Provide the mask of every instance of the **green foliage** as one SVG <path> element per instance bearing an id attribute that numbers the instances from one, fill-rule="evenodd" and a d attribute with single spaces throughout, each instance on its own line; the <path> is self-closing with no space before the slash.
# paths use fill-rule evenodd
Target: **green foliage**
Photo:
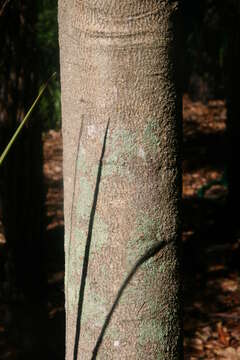
<path id="1" fill-rule="evenodd" d="M 44 0 L 38 0 L 38 20 L 36 28 L 38 51 L 40 57 L 39 66 L 39 77 L 40 83 L 44 82 L 47 76 L 55 71 L 59 74 L 59 57 L 58 34 L 57 11 L 57 0 L 52 1 Z M 40 115 L 43 119 L 43 123 L 44 131 L 53 128 L 60 128 L 61 109 L 60 106 L 60 83 L 58 78 L 55 78 L 49 85 L 48 89 L 49 95 L 42 98 L 40 106 Z"/>

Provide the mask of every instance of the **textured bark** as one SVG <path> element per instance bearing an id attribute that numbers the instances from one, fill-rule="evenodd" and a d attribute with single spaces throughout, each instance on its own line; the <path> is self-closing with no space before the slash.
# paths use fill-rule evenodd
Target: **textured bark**
<path id="1" fill-rule="evenodd" d="M 181 359 L 181 311 L 179 261 L 179 204 L 181 184 L 179 149 L 181 130 L 180 99 L 176 82 L 176 52 L 175 39 L 177 4 L 170 1 L 88 0 L 59 0 L 59 29 L 62 99 L 64 176 L 65 249 L 66 335 L 66 359 L 162 359 Z M 117 296 L 119 301 L 107 323 L 102 341 L 92 354 L 105 320 Z M 119 289 L 127 278 L 125 286 L 119 294 Z"/>

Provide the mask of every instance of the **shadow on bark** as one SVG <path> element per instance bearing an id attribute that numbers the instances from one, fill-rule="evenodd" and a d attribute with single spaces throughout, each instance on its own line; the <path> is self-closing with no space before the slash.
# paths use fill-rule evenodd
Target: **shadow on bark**
<path id="1" fill-rule="evenodd" d="M 78 348 L 81 330 L 81 322 L 85 287 L 87 275 L 89 259 L 93 228 L 94 220 L 95 215 L 100 184 L 102 171 L 102 163 L 104 156 L 109 125 L 109 120 L 108 122 L 105 133 L 103 144 L 102 151 L 99 163 L 93 202 L 91 210 L 86 243 L 84 256 L 82 273 L 79 294 L 78 311 L 77 318 L 75 339 L 74 346 L 74 355 L 73 359 L 77 360 L 78 352 Z M 161 241 L 163 242 L 158 243 L 153 246 L 147 251 L 145 253 L 135 264 L 132 269 L 127 276 L 119 290 L 111 308 L 105 320 L 93 351 L 91 360 L 97 359 L 96 358 L 103 340 L 104 336 L 113 314 L 117 306 L 124 291 L 134 275 L 137 271 L 140 266 L 148 260 L 155 255 L 166 246 L 170 242 Z"/>
<path id="2" fill-rule="evenodd" d="M 117 295 L 109 312 L 102 327 L 101 331 L 94 348 L 91 360 L 95 360 L 97 356 L 99 350 L 105 333 L 107 328 L 108 327 L 113 314 L 117 306 L 124 291 L 134 275 L 137 271 L 140 266 L 148 260 L 155 255 L 161 250 L 168 244 L 171 242 L 161 241 L 156 244 L 146 251 L 144 255 L 143 254 L 135 264 L 132 269 L 129 273 L 119 289 Z"/>
<path id="3" fill-rule="evenodd" d="M 102 150 L 101 155 L 99 162 L 98 171 L 96 180 L 96 184 L 94 194 L 93 202 L 91 210 L 88 229 L 88 233 L 86 241 L 85 251 L 84 255 L 82 272 L 81 279 L 79 294 L 78 310 L 77 317 L 76 330 L 74 348 L 74 355 L 73 360 L 77 360 L 78 350 L 79 338 L 80 340 L 81 324 L 82 312 L 84 297 L 85 287 L 88 269 L 89 257 L 92 237 L 93 227 L 97 203 L 101 178 L 102 170 L 102 163 L 104 156 L 109 125 L 109 121 L 108 121 L 104 137 Z"/>
<path id="4" fill-rule="evenodd" d="M 102 163 L 104 156 L 109 125 L 109 121 L 108 121 L 105 133 L 101 155 L 99 162 L 98 170 L 95 189 L 93 202 L 91 210 L 88 231 L 83 262 L 83 266 L 79 293 L 79 297 L 77 318 L 75 338 L 74 347 L 74 355 L 73 360 L 77 360 L 78 354 L 78 348 L 81 330 L 82 309 L 83 309 L 84 294 L 88 268 L 90 251 L 92 236 L 94 220 L 96 209 L 102 171 Z M 129 273 L 119 289 L 115 299 L 111 308 L 105 319 L 105 320 L 93 351 L 91 360 L 95 360 L 97 356 L 104 337 L 106 331 L 108 327 L 113 314 L 117 306 L 124 291 L 136 272 L 140 266 L 155 255 L 166 246 L 171 242 L 162 241 L 158 242 L 143 254 L 135 264 L 132 269 Z"/>

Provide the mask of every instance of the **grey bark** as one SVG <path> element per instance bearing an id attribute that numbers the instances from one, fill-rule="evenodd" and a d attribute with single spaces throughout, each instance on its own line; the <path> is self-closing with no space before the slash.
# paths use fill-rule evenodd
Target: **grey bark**
<path id="1" fill-rule="evenodd" d="M 65 255 L 66 337 L 66 359 L 178 359 L 182 357 L 180 272 L 179 267 L 179 243 L 180 221 L 179 205 L 181 190 L 180 157 L 181 115 L 180 97 L 177 81 L 176 17 L 177 2 L 152 0 L 144 1 L 88 0 L 70 1 L 59 0 L 59 33 L 62 95 L 65 235 Z"/>

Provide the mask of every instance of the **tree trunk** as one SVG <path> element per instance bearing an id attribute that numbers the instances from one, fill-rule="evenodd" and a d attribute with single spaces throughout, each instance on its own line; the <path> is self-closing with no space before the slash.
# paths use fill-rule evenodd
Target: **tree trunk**
<path id="1" fill-rule="evenodd" d="M 226 75 L 227 112 L 227 128 L 228 150 L 228 186 L 229 190 L 228 199 L 228 210 L 227 214 L 228 220 L 228 230 L 233 233 L 239 225 L 239 211 L 238 211 L 240 200 L 240 171 L 239 164 L 240 136 L 240 118 L 239 95 L 240 71 L 239 65 L 240 63 L 240 31 L 239 27 L 240 17 L 240 5 L 238 0 L 230 0 L 225 6 L 225 13 L 223 14 L 226 24 L 226 28 L 228 32 L 228 37 L 227 58 L 225 71 Z"/>
<path id="2" fill-rule="evenodd" d="M 182 358 L 180 277 L 179 264 L 179 204 L 181 189 L 180 158 L 181 114 L 181 101 L 176 77 L 176 23 L 177 3 L 171 1 L 87 0 L 71 1 L 59 0 L 59 30 L 62 96 L 65 234 L 65 255 L 66 337 L 66 359 L 165 359 L 169 360 Z"/>

